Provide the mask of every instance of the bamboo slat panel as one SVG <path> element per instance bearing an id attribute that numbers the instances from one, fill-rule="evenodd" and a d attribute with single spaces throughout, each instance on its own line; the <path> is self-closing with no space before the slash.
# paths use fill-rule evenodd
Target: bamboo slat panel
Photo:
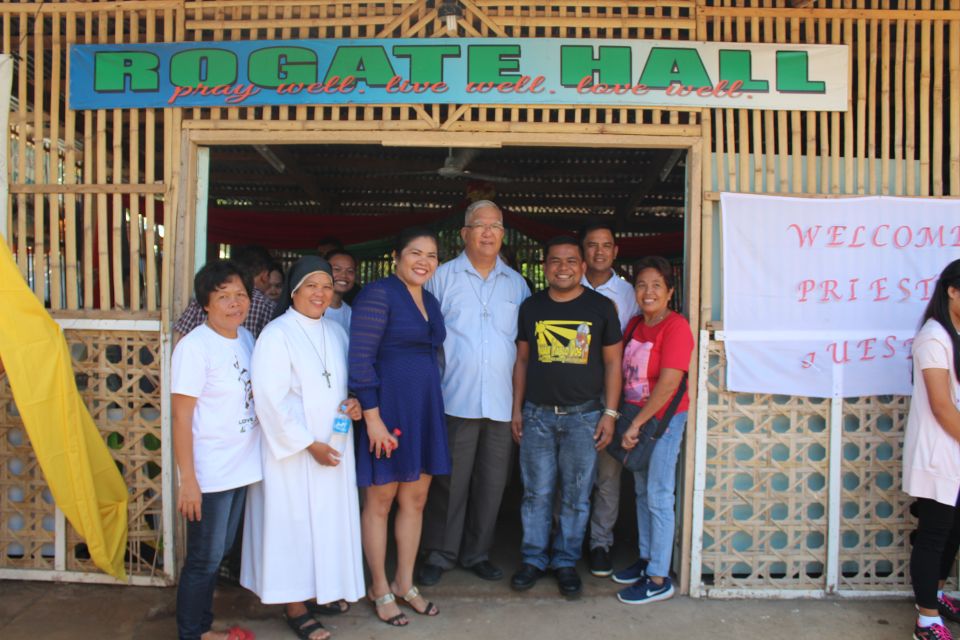
<path id="1" fill-rule="evenodd" d="M 161 564 L 162 535 L 161 514 L 164 493 L 161 481 L 160 359 L 158 335 L 153 332 L 67 330 L 65 334 L 71 351 L 78 389 L 113 455 L 130 491 L 128 548 L 126 566 L 131 576 L 157 576 L 171 572 Z M 0 381 L 0 441 L 0 490 L 0 568 L 52 569 L 54 556 L 54 505 L 19 418 L 7 380 L 4 376 Z M 66 570 L 71 571 L 98 571 L 88 559 L 85 545 L 69 525 L 66 540 Z"/>
<path id="2" fill-rule="evenodd" d="M 708 425 L 702 563 L 705 583 L 717 588 L 822 589 L 826 563 L 828 446 L 827 418 L 830 403 L 826 400 L 728 393 L 725 389 L 725 359 L 722 344 L 711 341 L 707 381 Z"/>
<path id="3" fill-rule="evenodd" d="M 164 41 L 168 23 L 175 21 L 178 2 L 113 2 L 76 7 L 76 3 L 24 3 L 0 5 L 0 14 L 4 14 L 2 40 L 15 55 L 14 110 L 11 114 L 11 172 L 10 243 L 23 274 L 38 297 L 52 309 L 101 309 L 158 310 L 162 291 L 163 225 L 168 213 L 163 172 L 172 159 L 167 151 L 173 136 L 155 110 L 76 112 L 67 109 L 67 51 L 70 44 Z M 33 4 L 33 12 L 22 12 L 23 6 Z"/>
<path id="4" fill-rule="evenodd" d="M 814 9 L 786 9 L 783 0 L 704 2 L 699 6 L 700 37 L 723 42 L 774 42 L 820 44 L 847 44 L 850 48 L 850 97 L 848 110 L 842 114 L 765 113 L 750 120 L 741 112 L 729 118 L 726 110 L 713 110 L 711 144 L 715 155 L 706 159 L 721 191 L 792 193 L 957 195 L 960 182 L 960 147 L 953 143 L 960 138 L 960 105 L 952 97 L 960 94 L 960 3 L 956 0 L 919 0 L 898 4 L 894 11 L 887 0 L 856 2 L 852 0 L 817 3 Z"/>

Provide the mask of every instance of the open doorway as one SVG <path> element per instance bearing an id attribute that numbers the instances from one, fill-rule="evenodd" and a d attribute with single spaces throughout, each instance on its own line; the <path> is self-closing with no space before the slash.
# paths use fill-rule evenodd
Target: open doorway
<path id="1" fill-rule="evenodd" d="M 406 225 L 429 224 L 441 229 L 460 229 L 458 217 L 469 202 L 479 199 L 493 199 L 508 213 L 506 244 L 515 251 L 522 271 L 537 287 L 544 284 L 537 268 L 539 243 L 554 234 L 573 233 L 587 221 L 599 218 L 612 221 L 619 234 L 621 248 L 617 266 L 626 276 L 633 261 L 644 255 L 661 254 L 682 267 L 684 245 L 685 151 L 669 149 L 640 149 L 521 147 L 491 148 L 415 148 L 368 145 L 249 145 L 210 147 L 210 157 L 206 241 L 207 258 L 221 252 L 221 245 L 261 243 L 287 260 L 314 250 L 321 239 L 335 237 L 361 260 L 361 278 L 368 279 L 377 274 L 393 235 Z M 459 252 L 457 233 L 452 233 L 442 249 L 444 259 Z M 679 302 L 686 297 L 678 291 Z"/>
<path id="2" fill-rule="evenodd" d="M 359 259 L 357 278 L 360 286 L 390 273 L 392 238 L 405 226 L 428 224 L 440 230 L 442 260 L 450 260 L 461 251 L 459 233 L 464 209 L 472 200 L 491 199 L 505 211 L 506 241 L 518 269 L 537 290 L 545 285 L 540 264 L 540 243 L 556 234 L 574 235 L 584 224 L 598 219 L 611 222 L 618 233 L 619 255 L 614 267 L 622 277 L 632 281 L 632 262 L 646 255 L 663 255 L 675 266 L 677 287 L 672 308 L 689 315 L 691 300 L 686 288 L 687 212 L 687 149 L 515 146 L 499 148 L 471 147 L 389 147 L 377 145 L 303 145 L 227 145 L 209 147 L 209 179 L 203 230 L 206 257 L 229 255 L 231 247 L 252 243 L 267 246 L 285 269 L 303 253 L 317 253 L 318 245 L 336 240 Z M 522 489 L 515 471 L 501 506 L 497 554 L 506 568 L 515 566 L 519 554 L 519 505 Z M 615 531 L 615 561 L 624 560 L 637 549 L 632 479 L 622 479 L 621 511 Z M 679 574 L 680 552 L 676 552 L 673 565 Z"/>

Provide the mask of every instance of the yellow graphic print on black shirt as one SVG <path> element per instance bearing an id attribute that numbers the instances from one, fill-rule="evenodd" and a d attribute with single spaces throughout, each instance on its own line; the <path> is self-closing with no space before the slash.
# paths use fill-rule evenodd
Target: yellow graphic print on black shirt
<path id="1" fill-rule="evenodd" d="M 550 321 L 546 320 L 536 322 L 535 326 L 538 360 L 544 363 L 558 363 L 587 365 L 591 338 L 590 328 L 592 323 L 587 321 L 565 320 Z"/>

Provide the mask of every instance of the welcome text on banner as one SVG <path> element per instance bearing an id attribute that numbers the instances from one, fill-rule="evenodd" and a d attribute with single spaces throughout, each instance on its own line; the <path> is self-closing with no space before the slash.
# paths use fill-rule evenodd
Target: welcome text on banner
<path id="1" fill-rule="evenodd" d="M 846 397 L 911 393 L 910 347 L 942 267 L 960 255 L 960 200 L 877 197 L 826 199 L 780 197 L 725 193 L 721 195 L 723 246 L 723 335 L 727 356 L 727 387 L 733 391 L 824 397 Z"/>

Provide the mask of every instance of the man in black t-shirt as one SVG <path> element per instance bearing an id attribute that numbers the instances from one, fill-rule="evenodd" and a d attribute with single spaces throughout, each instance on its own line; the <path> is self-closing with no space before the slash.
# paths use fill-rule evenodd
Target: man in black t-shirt
<path id="1" fill-rule="evenodd" d="M 562 596 L 579 596 L 582 585 L 576 569 L 589 516 L 589 500 L 594 478 L 597 452 L 603 450 L 612 439 L 621 389 L 621 333 L 616 308 L 609 299 L 580 285 L 585 268 L 581 247 L 574 238 L 558 237 L 545 244 L 544 270 L 549 288 L 532 296 L 522 303 L 519 313 L 512 418 L 513 437 L 520 446 L 520 467 L 524 490 L 521 512 L 523 529 L 522 564 L 510 583 L 515 590 L 529 589 L 550 568 L 554 569 Z M 558 485 L 561 495 L 558 524 L 551 550 L 550 537 L 555 489 Z"/>

